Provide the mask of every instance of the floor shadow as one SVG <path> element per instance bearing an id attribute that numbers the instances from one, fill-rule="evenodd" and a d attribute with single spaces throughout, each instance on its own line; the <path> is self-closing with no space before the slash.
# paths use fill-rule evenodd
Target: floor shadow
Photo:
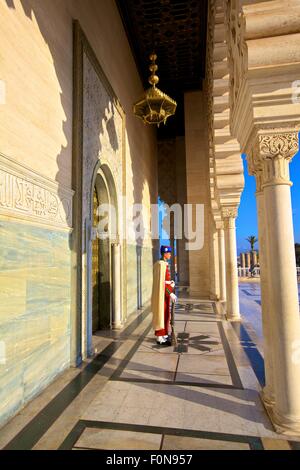
<path id="1" fill-rule="evenodd" d="M 262 424 L 265 428 L 272 431 L 273 428 L 267 416 L 264 412 L 262 405 L 257 409 L 260 402 L 259 393 L 255 390 L 240 390 L 231 388 L 221 387 L 213 388 L 216 383 L 211 374 L 211 380 L 207 378 L 205 380 L 207 387 L 203 386 L 199 387 L 192 383 L 188 374 L 180 373 L 180 382 L 187 382 L 185 386 L 174 383 L 170 384 L 166 383 L 147 383 L 147 373 L 150 380 L 157 374 L 158 378 L 161 373 L 166 372 L 166 370 L 152 365 L 141 370 L 141 364 L 133 360 L 130 363 L 130 369 L 125 368 L 126 377 L 125 381 L 132 380 L 134 384 L 144 390 L 157 391 L 171 397 L 182 399 L 186 403 L 195 403 L 210 409 L 213 417 L 214 410 L 218 410 L 225 414 L 227 413 L 254 423 Z M 145 376 L 142 381 L 136 380 L 139 369 Z M 118 366 L 122 368 L 122 361 Z M 122 374 L 119 379 L 122 381 Z M 214 395 L 210 392 L 213 391 Z"/>

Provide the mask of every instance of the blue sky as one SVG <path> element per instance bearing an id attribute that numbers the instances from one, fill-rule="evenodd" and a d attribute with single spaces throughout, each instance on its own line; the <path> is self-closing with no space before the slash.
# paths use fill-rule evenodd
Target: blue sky
<path id="1" fill-rule="evenodd" d="M 241 204 L 239 209 L 239 213 L 237 221 L 237 241 L 238 253 L 249 250 L 250 244 L 245 240 L 249 235 L 258 235 L 257 227 L 256 204 L 255 192 L 256 190 L 255 178 L 253 176 L 249 176 L 244 155 L 243 157 L 245 180 L 245 188 L 241 198 Z M 293 185 L 291 189 L 294 225 L 294 234 L 296 242 L 300 243 L 300 151 L 293 159 L 290 165 L 290 174 Z"/>

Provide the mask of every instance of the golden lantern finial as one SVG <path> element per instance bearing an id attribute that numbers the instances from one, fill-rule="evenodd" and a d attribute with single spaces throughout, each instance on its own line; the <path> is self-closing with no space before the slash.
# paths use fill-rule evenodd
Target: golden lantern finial
<path id="1" fill-rule="evenodd" d="M 174 115 L 178 104 L 171 98 L 156 87 L 159 82 L 159 78 L 156 74 L 158 67 L 156 63 L 157 56 L 154 52 L 149 56 L 151 63 L 149 67 L 151 74 L 148 81 L 153 86 L 146 91 L 144 97 L 134 105 L 133 111 L 136 116 L 142 119 L 145 124 L 155 124 L 159 127 L 160 123 L 164 122 L 165 125 L 167 120 L 171 115 Z"/>
<path id="2" fill-rule="evenodd" d="M 151 63 L 151 64 L 149 67 L 149 69 L 152 73 L 148 80 L 151 85 L 155 87 L 159 82 L 159 77 L 154 73 L 157 72 L 158 68 L 157 64 L 155 63 L 157 59 L 157 55 L 154 53 L 153 53 L 149 56 Z"/>

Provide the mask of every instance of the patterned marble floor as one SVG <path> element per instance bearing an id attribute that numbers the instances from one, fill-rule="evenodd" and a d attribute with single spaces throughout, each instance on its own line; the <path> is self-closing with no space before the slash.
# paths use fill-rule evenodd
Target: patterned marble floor
<path id="1" fill-rule="evenodd" d="M 219 306 L 209 301 L 186 298 L 180 298 L 176 310 L 176 331 L 178 339 L 178 347 L 157 347 L 151 327 L 151 313 L 146 310 L 132 321 L 123 332 L 100 332 L 93 339 L 98 354 L 79 369 L 70 369 L 0 431 L 0 447 L 8 449 L 97 449 L 200 450 L 204 449 L 223 450 L 283 449 L 288 450 L 300 448 L 300 440 L 279 435 L 275 433 L 262 405 L 259 394 L 264 380 L 263 360 L 258 327 L 259 316 L 255 309 L 245 319 L 245 323 L 231 323 L 224 320 Z M 257 287 L 250 291 L 256 295 L 247 295 L 248 286 L 241 286 L 241 306 L 250 302 L 260 307 L 256 301 Z"/>

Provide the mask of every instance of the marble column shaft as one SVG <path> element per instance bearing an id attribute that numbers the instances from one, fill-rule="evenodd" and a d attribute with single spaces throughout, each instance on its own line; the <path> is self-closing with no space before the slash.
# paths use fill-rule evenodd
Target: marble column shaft
<path id="1" fill-rule="evenodd" d="M 236 232 L 235 221 L 237 213 L 236 208 L 233 210 L 225 210 L 223 215 L 225 232 L 225 248 L 226 270 L 226 284 L 227 298 L 226 311 L 228 320 L 240 320 L 239 302 L 238 281 L 237 258 Z"/>
<path id="2" fill-rule="evenodd" d="M 260 255 L 267 258 L 267 265 L 269 290 L 264 295 L 271 299 L 271 313 L 268 319 L 268 328 L 270 328 L 272 354 L 274 365 L 273 369 L 275 402 L 270 412 L 273 422 L 281 432 L 300 433 L 300 360 L 299 356 L 300 334 L 300 325 L 296 268 L 294 245 L 293 225 L 289 175 L 289 162 L 297 152 L 299 147 L 298 132 L 282 132 L 259 135 L 256 144 L 255 152 L 260 161 L 262 168 L 262 184 L 264 204 L 264 224 L 266 231 L 266 247 Z"/>
<path id="3" fill-rule="evenodd" d="M 211 300 L 220 300 L 220 283 L 219 260 L 219 249 L 218 232 L 215 225 L 215 222 L 211 218 L 211 228 L 210 251 L 210 273 L 211 283 L 210 281 L 211 287 Z"/>
<path id="4" fill-rule="evenodd" d="M 272 305 L 272 299 L 269 292 L 268 271 L 268 258 L 266 255 L 266 248 L 267 244 L 266 239 L 267 236 L 265 222 L 265 214 L 264 199 L 262 189 L 256 193 L 258 220 L 258 232 L 259 244 L 261 253 L 260 254 L 260 274 L 261 296 L 262 318 L 262 323 L 264 339 L 264 351 L 265 373 L 265 386 L 263 390 L 263 397 L 266 404 L 271 405 L 274 403 L 274 383 L 273 372 L 272 341 L 272 321 L 271 317 Z"/>
<path id="5" fill-rule="evenodd" d="M 226 272 L 225 251 L 225 244 L 224 227 L 223 223 L 219 226 L 218 231 L 219 256 L 219 264 L 220 286 L 220 301 L 226 301 Z"/>
<path id="6" fill-rule="evenodd" d="M 249 252 L 248 251 L 245 255 L 246 264 L 246 268 L 250 268 L 251 264 L 251 256 Z"/>
<path id="7" fill-rule="evenodd" d="M 245 268 L 245 253 L 241 253 L 240 256 L 240 263 L 242 268 Z"/>
<path id="8" fill-rule="evenodd" d="M 264 196 L 262 186 L 262 166 L 254 153 L 247 157 L 248 163 L 248 169 L 250 174 L 255 176 L 256 180 L 256 194 L 257 208 L 258 230 L 258 236 L 260 255 L 260 277 L 261 297 L 262 319 L 262 326 L 264 338 L 264 354 L 265 376 L 265 386 L 262 393 L 263 399 L 266 406 L 273 406 L 275 401 L 274 390 L 273 362 L 272 341 L 272 320 L 271 316 L 272 308 L 272 301 L 271 294 L 269 290 L 268 269 L 268 257 L 267 228 L 265 222 L 266 214 Z"/>

